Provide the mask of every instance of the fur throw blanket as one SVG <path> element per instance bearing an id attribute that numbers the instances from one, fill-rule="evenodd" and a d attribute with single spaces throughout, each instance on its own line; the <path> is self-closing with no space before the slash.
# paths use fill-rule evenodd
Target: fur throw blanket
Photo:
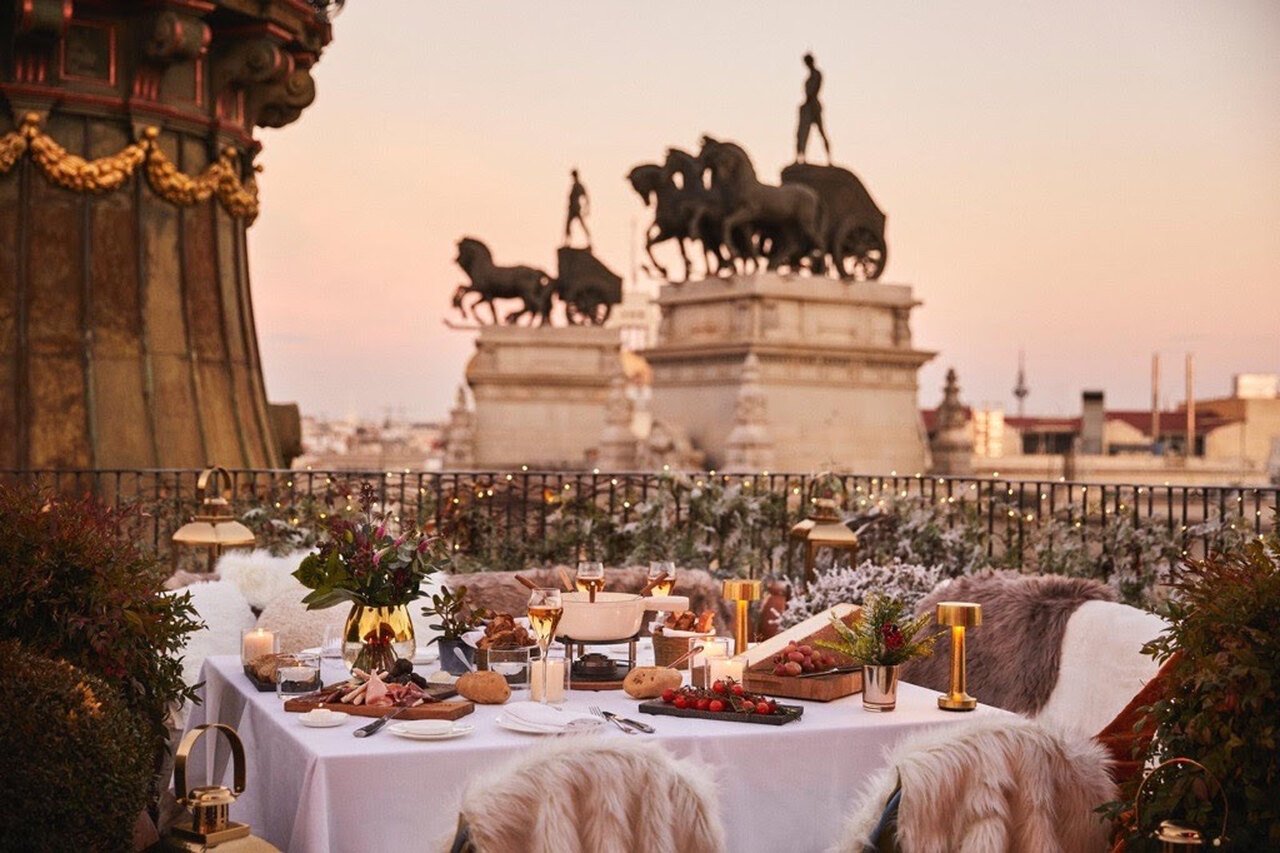
<path id="1" fill-rule="evenodd" d="M 711 853 L 724 850 L 723 830 L 719 821 L 715 782 L 706 766 L 676 759 L 655 743 L 622 741 L 585 735 L 550 739 L 536 746 L 490 776 L 470 782 L 463 796 L 461 818 L 470 828 L 471 842 L 479 853 Z"/>
<path id="2" fill-rule="evenodd" d="M 900 743 L 889 756 L 889 766 L 870 779 L 863 799 L 833 851 L 860 853 L 894 789 L 900 784 L 903 791 L 897 818 L 897 843 L 904 853 L 997 853 L 1001 851 L 1036 851 L 1040 853 L 1089 853 L 1106 849 L 1109 826 L 1093 809 L 1115 798 L 1116 790 L 1109 776 L 1106 750 L 1089 738 L 1066 738 L 1029 719 L 999 715 L 925 731 Z"/>
<path id="3" fill-rule="evenodd" d="M 916 613 L 932 612 L 939 601 L 968 601 L 982 604 L 982 625 L 966 634 L 968 692 L 981 702 L 1022 714 L 1035 715 L 1047 702 L 1058 678 L 1064 634 L 1070 617 L 1083 602 L 1093 600 L 1114 601 L 1114 592 L 1097 580 L 1060 576 L 1029 576 L 1011 572 L 989 572 L 958 578 L 938 587 L 917 605 Z M 904 665 L 901 679 L 945 693 L 949 686 L 950 633 L 938 640 L 933 656 Z"/>

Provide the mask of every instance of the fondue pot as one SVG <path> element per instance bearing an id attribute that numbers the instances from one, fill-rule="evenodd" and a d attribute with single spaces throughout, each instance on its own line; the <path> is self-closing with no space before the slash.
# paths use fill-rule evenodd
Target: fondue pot
<path id="1" fill-rule="evenodd" d="M 556 632 L 558 637 L 581 641 L 625 640 L 639 633 L 645 611 L 683 611 L 689 608 L 689 599 L 684 596 L 642 596 L 635 594 L 612 592 L 597 592 L 595 603 L 591 603 L 587 592 L 566 592 L 561 595 L 563 613 Z"/>

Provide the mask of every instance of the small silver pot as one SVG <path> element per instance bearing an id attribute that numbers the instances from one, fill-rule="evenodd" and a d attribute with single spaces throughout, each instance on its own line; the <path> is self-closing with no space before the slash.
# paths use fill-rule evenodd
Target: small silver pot
<path id="1" fill-rule="evenodd" d="M 863 665 L 863 710 L 874 712 L 888 712 L 895 710 L 900 666 L 896 665 L 885 666 L 873 665 Z"/>

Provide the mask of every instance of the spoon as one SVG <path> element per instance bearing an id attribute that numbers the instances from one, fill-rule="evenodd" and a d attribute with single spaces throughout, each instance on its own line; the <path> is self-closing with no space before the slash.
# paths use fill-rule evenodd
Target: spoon
<path id="1" fill-rule="evenodd" d="M 466 658 L 460 648 L 454 647 L 453 651 L 456 657 L 459 659 L 469 672 L 476 672 L 476 669 L 473 663 Z"/>

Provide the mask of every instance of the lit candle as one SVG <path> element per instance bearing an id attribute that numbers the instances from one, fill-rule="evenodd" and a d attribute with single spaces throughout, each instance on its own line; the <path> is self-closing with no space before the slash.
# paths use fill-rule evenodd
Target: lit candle
<path id="1" fill-rule="evenodd" d="M 262 656 L 274 654 L 276 639 L 274 633 L 261 628 L 258 628 L 244 633 L 242 640 L 242 661 L 248 663 Z"/>
<path id="2" fill-rule="evenodd" d="M 542 701 L 543 675 L 543 669 L 546 668 L 547 703 L 557 703 L 565 701 L 565 661 L 561 659 L 552 659 L 548 661 L 539 660 L 531 663 L 531 684 L 532 700 L 536 702 Z"/>
<path id="3" fill-rule="evenodd" d="M 713 657 L 708 662 L 710 683 L 730 678 L 739 683 L 744 681 L 745 661 L 738 659 Z"/>

